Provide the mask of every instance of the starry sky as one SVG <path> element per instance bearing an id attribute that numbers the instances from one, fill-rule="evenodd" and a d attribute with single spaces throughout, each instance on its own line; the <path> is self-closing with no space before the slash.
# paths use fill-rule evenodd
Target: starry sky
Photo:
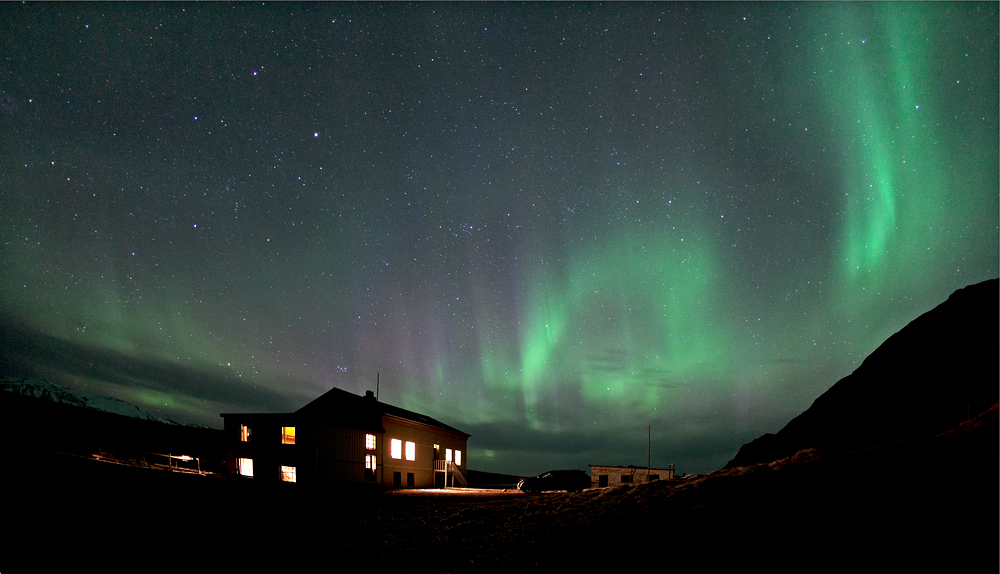
<path id="1" fill-rule="evenodd" d="M 379 384 L 380 400 L 438 418 L 471 434 L 468 457 L 472 469 L 523 474 L 598 464 L 645 465 L 648 439 L 652 465 L 676 464 L 679 473 L 720 469 L 745 442 L 782 427 L 896 331 L 961 287 L 998 276 L 998 104 L 998 3 L 400 4 L 0 4 L 0 374 L 45 377 L 80 392 L 116 397 L 173 420 L 221 428 L 220 412 L 293 411 L 333 386 L 361 394 Z"/>

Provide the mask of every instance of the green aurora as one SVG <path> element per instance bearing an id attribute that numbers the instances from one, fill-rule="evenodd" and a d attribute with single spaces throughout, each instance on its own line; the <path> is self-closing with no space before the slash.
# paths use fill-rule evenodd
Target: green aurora
<path id="1" fill-rule="evenodd" d="M 998 16 L 996 3 L 708 4 L 688 5 L 289 5 L 291 15 L 270 7 L 235 6 L 239 19 L 217 6 L 126 8 L 113 17 L 90 5 L 4 5 L 10 57 L 0 67 L 0 91 L 11 95 L 2 117 L 0 316 L 5 317 L 3 374 L 43 376 L 89 393 L 111 395 L 175 420 L 220 426 L 219 412 L 295 409 L 334 385 L 361 394 L 379 379 L 382 400 L 432 415 L 471 433 L 470 465 L 481 470 L 533 474 L 548 468 L 637 463 L 645 454 L 645 424 L 652 424 L 655 464 L 677 463 L 682 473 L 720 468 L 744 442 L 783 426 L 894 332 L 962 286 L 998 276 Z M 54 43 L 77 48 L 52 60 L 44 55 Z M 193 23 L 214 21 L 222 46 Z"/>

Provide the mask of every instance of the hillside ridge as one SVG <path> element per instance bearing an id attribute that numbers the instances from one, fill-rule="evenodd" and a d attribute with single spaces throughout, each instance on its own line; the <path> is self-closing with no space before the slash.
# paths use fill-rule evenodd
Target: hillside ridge
<path id="1" fill-rule="evenodd" d="M 998 318 L 1000 314 L 1000 279 L 992 279 L 956 290 L 947 300 L 913 320 L 875 349 L 854 372 L 840 380 L 815 400 L 811 406 L 775 434 L 766 434 L 744 445 L 725 468 L 731 468 L 775 461 L 809 448 L 825 451 L 843 452 L 942 431 L 979 415 L 998 402 L 1000 367 L 997 360 L 1000 337 Z"/>

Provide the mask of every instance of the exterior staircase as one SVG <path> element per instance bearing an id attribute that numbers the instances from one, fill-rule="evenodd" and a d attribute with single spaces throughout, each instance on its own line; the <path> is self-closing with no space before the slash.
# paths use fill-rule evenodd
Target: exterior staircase
<path id="1" fill-rule="evenodd" d="M 467 487 L 468 485 L 467 479 L 462 471 L 454 462 L 442 460 L 434 460 L 434 472 L 442 472 L 453 477 L 453 486 Z M 447 478 L 445 483 L 447 486 Z"/>

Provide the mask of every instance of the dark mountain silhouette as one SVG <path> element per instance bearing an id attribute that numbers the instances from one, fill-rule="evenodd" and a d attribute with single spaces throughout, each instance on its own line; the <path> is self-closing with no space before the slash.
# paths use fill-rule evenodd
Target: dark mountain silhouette
<path id="1" fill-rule="evenodd" d="M 957 290 L 945 302 L 914 320 L 884 342 L 851 374 L 839 381 L 776 434 L 766 434 L 745 445 L 727 465 L 727 469 L 781 460 L 805 449 L 834 453 L 847 452 L 945 431 L 988 410 L 998 402 L 1000 374 L 998 317 L 1000 313 L 1000 279 L 993 279 Z"/>
<path id="2" fill-rule="evenodd" d="M 92 409 L 114 414 L 176 426 L 176 422 L 161 418 L 125 401 L 116 398 L 103 396 L 91 396 L 74 392 L 58 384 L 39 378 L 23 378 L 4 376 L 0 378 L 0 390 L 25 396 L 32 397 L 79 407 Z"/>
<path id="3" fill-rule="evenodd" d="M 159 418 L 123 401 L 107 397 L 91 397 L 78 394 L 43 379 L 18 379 L 3 376 L 0 380 L 0 430 L 9 438 L 7 443 L 9 459 L 14 460 L 25 457 L 25 450 L 39 449 L 87 457 L 99 454 L 106 458 L 122 461 L 167 464 L 166 455 L 185 455 L 197 458 L 196 467 L 207 471 L 220 471 L 223 454 L 222 430 L 179 424 Z M 10 447 L 18 449 L 15 455 Z"/>

